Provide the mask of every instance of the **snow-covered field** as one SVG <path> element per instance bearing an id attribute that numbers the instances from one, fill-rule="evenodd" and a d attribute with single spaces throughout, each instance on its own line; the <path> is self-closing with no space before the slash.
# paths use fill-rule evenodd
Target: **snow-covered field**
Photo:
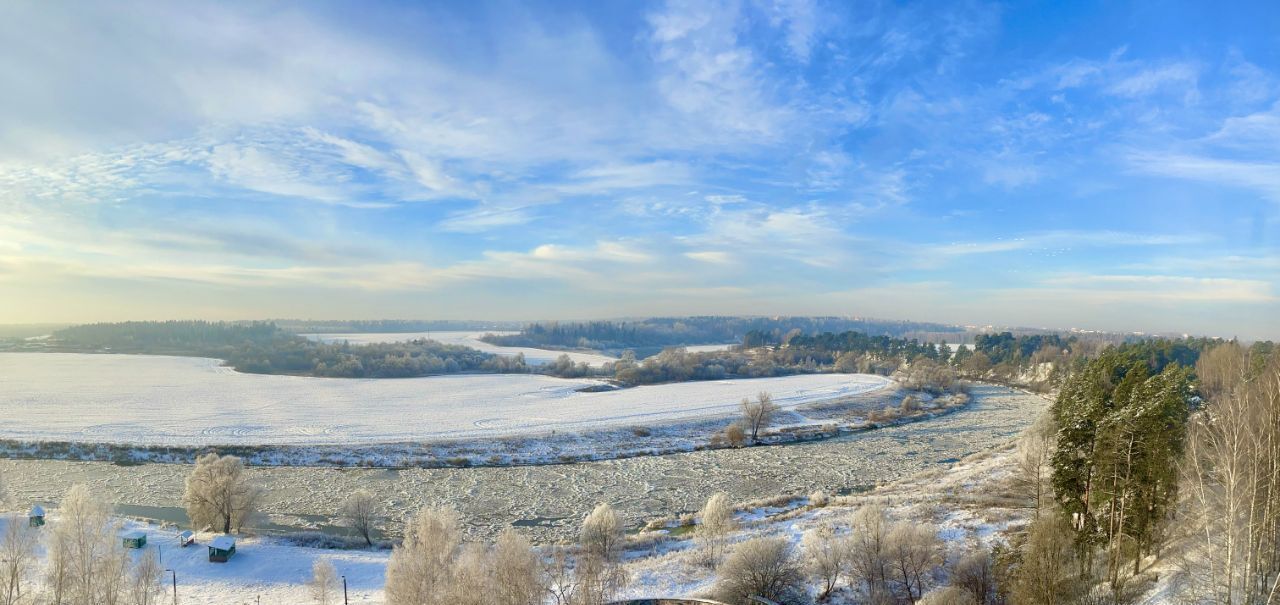
<path id="1" fill-rule="evenodd" d="M 504 356 L 524 355 L 527 365 L 543 365 L 554 361 L 562 355 L 568 355 L 574 363 L 584 362 L 593 367 L 599 367 L 606 363 L 617 361 L 616 358 L 596 353 L 571 352 L 525 347 L 509 347 L 493 345 L 479 339 L 486 334 L 509 335 L 517 332 L 491 331 L 434 331 L 430 332 L 396 333 L 301 334 L 307 338 L 328 343 L 346 341 L 353 344 L 390 343 L 421 339 L 431 339 L 445 344 L 466 346 L 487 353 Z"/>
<path id="2" fill-rule="evenodd" d="M 734 415 L 740 400 L 768 390 L 783 408 L 875 390 L 891 384 L 888 379 L 873 375 L 828 374 L 656 385 L 601 392 L 579 392 L 584 387 L 602 384 L 593 380 L 570 380 L 537 375 L 458 375 L 400 379 L 339 379 L 241 374 L 211 359 L 157 356 L 44 353 L 0 353 L 0 438 L 36 441 L 80 441 L 143 445 L 312 445 L 361 444 L 538 434 L 614 426 L 656 424 L 686 419 Z"/>

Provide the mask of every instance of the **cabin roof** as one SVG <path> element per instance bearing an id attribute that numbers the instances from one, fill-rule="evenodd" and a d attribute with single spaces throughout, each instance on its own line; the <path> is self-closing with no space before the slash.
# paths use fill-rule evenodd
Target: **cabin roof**
<path id="1" fill-rule="evenodd" d="M 225 535 L 221 535 L 216 537 L 210 542 L 209 546 L 217 550 L 229 550 L 235 546 L 235 540 L 233 537 Z"/>
<path id="2" fill-rule="evenodd" d="M 144 538 L 147 536 L 143 531 L 130 531 L 123 534 L 122 537 L 126 539 L 134 540 Z"/>
<path id="3" fill-rule="evenodd" d="M 45 516 L 45 510 L 39 505 L 34 505 L 31 509 L 30 516 Z"/>

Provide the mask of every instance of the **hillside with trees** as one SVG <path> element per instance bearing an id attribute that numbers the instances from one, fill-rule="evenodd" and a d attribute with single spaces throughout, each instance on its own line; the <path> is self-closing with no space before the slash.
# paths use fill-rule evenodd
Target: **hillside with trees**
<path id="1" fill-rule="evenodd" d="M 674 346 L 708 344 L 743 343 L 749 333 L 760 334 L 762 338 L 747 342 L 748 346 L 780 344 L 787 335 L 853 331 L 895 337 L 919 336 L 928 333 L 962 333 L 964 328 L 934 323 L 874 320 L 870 319 L 835 317 L 741 317 L 704 316 L 677 318 L 652 318 L 629 321 L 557 322 L 532 323 L 523 327 L 519 334 L 488 336 L 486 342 L 503 346 L 524 346 L 557 349 L 592 349 L 619 352 L 628 348 L 641 354 L 647 349 L 659 349 Z"/>
<path id="2" fill-rule="evenodd" d="M 164 322 L 132 322 L 76 326 L 55 332 L 46 349 L 53 351 L 131 353 L 211 357 L 223 360 L 239 372 L 353 378 L 397 378 L 466 372 L 528 372 L 522 357 L 499 357 L 467 347 L 422 339 L 404 342 L 355 345 L 344 342 L 330 344 L 315 341 L 287 332 L 270 322 L 235 323 L 194 321 L 168 321 Z"/>

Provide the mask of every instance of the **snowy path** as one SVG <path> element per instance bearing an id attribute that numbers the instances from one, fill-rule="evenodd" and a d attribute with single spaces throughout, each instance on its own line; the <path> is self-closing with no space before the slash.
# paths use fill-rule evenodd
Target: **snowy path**
<path id="1" fill-rule="evenodd" d="M 536 375 L 458 375 L 403 379 L 338 379 L 242 374 L 220 366 L 218 360 L 180 357 L 43 353 L 0 353 L 0 438 L 40 441 L 81 441 L 145 445 L 343 445 L 538 434 L 612 426 L 649 425 L 684 419 L 734 415 L 740 400 L 766 390 L 784 407 L 872 391 L 891 383 L 880 376 L 825 374 L 760 379 L 678 383 L 590 393 L 577 390 L 600 382 L 591 380 L 568 380 Z"/>

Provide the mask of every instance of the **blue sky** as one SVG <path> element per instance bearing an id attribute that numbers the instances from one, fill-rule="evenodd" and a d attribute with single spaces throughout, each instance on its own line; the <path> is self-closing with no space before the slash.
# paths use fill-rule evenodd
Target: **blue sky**
<path id="1" fill-rule="evenodd" d="M 256 317 L 581 318 L 679 314 L 838 314 L 955 322 L 1280 338 L 1280 4 L 1188 2 L 879 3 L 761 0 L 737 2 L 479 3 L 4 3 L 0 17 L 0 322 Z"/>

